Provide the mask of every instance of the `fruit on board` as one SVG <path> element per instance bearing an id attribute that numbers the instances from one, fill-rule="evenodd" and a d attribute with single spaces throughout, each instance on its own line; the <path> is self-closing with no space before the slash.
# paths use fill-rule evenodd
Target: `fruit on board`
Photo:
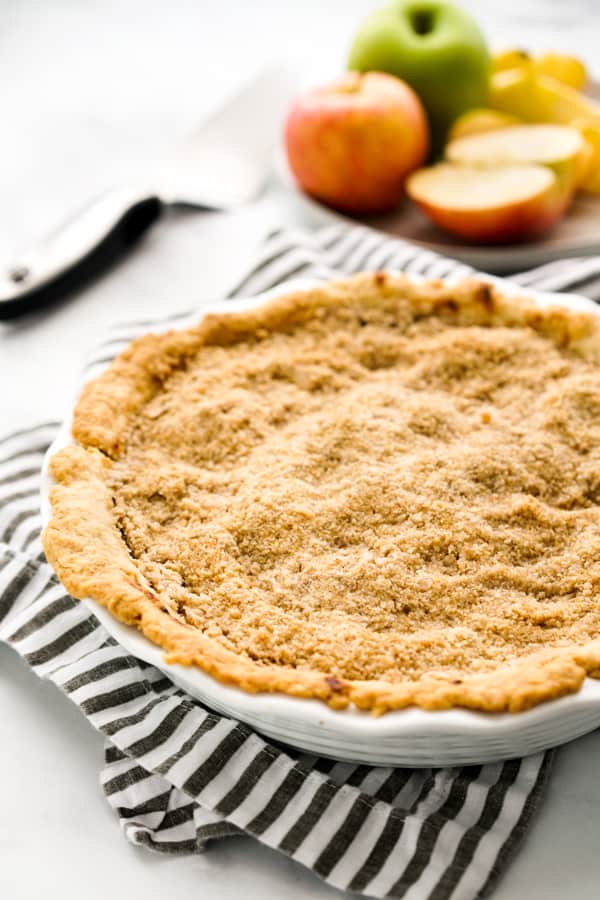
<path id="1" fill-rule="evenodd" d="M 538 73 L 547 75 L 576 90 L 582 90 L 587 80 L 587 72 L 584 63 L 576 57 L 556 52 L 547 52 L 531 56 L 527 51 L 519 49 L 509 49 L 492 55 L 492 71 L 496 72 L 514 68 L 529 68 Z"/>
<path id="2" fill-rule="evenodd" d="M 600 194 L 600 122 L 596 122 L 592 120 L 582 119 L 573 121 L 573 126 L 579 130 L 585 139 L 589 148 L 589 157 L 587 169 L 584 173 L 580 184 L 580 188 L 585 191 L 596 194 Z"/>
<path id="3" fill-rule="evenodd" d="M 490 84 L 489 107 L 517 117 L 527 122 L 542 122 L 554 124 L 569 124 L 575 119 L 585 118 L 600 122 L 600 104 L 549 76 L 540 74 L 530 69 L 514 68 L 494 73 Z"/>
<path id="4" fill-rule="evenodd" d="M 519 118 L 491 109 L 482 108 L 470 110 L 464 113 L 452 124 L 447 140 L 452 141 L 464 136 L 486 132 L 520 123 Z"/>
<path id="5" fill-rule="evenodd" d="M 372 72 L 365 74 L 351 71 L 332 84 L 315 89 L 297 99 L 290 110 L 285 127 L 285 141 L 289 165 L 300 187 L 309 194 L 335 208 L 350 213 L 374 213 L 390 209 L 402 198 L 405 177 L 422 164 L 427 156 L 429 145 L 427 120 L 420 100 L 411 88 L 401 80 L 387 74 Z"/>
<path id="6" fill-rule="evenodd" d="M 561 217 L 568 207 L 573 194 L 560 184 L 558 178 L 549 167 L 537 165 L 520 165 L 489 167 L 462 165 L 445 162 L 416 171 L 407 181 L 406 189 L 409 196 L 433 222 L 450 233 L 475 243 L 486 244 L 508 244 L 535 238 L 550 229 Z"/>
<path id="7" fill-rule="evenodd" d="M 546 165 L 552 169 L 561 183 L 572 190 L 579 186 L 587 170 L 589 159 L 589 152 L 587 142 L 578 129 L 563 125 L 526 124 L 512 126 L 474 135 L 464 136 L 453 141 L 446 147 L 446 158 L 454 163 L 484 166 L 510 164 L 533 163 Z"/>
<path id="8" fill-rule="evenodd" d="M 470 15 L 446 0 L 396 0 L 388 5 L 373 12 L 360 27 L 351 48 L 348 63 L 350 69 L 362 71 L 374 70 L 388 72 L 404 80 L 413 87 L 423 102 L 428 116 L 434 149 L 440 149 L 446 138 L 450 125 L 465 110 L 486 105 L 489 81 L 490 61 L 485 41 L 476 23 Z"/>

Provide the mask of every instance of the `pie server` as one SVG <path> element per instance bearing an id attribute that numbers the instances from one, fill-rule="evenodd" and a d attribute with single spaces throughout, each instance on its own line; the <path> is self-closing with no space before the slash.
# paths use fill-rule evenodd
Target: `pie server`
<path id="1" fill-rule="evenodd" d="M 40 240 L 0 272 L 0 319 L 10 319 L 29 312 L 63 296 L 98 274 L 123 254 L 159 217 L 167 206 L 183 205 L 208 210 L 227 210 L 251 201 L 260 194 L 268 177 L 272 153 L 280 134 L 283 116 L 294 92 L 294 79 L 291 70 L 283 67 L 273 67 L 264 71 L 202 124 L 164 161 L 150 169 L 142 182 L 108 191 L 90 203 L 50 234 Z"/>

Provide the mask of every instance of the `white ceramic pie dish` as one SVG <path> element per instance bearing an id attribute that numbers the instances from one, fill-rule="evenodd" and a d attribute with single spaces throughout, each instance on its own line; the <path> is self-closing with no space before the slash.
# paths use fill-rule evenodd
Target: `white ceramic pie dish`
<path id="1" fill-rule="evenodd" d="M 489 762 L 534 753 L 576 738 L 600 726 L 600 681 L 587 678 L 580 692 L 541 705 L 520 714 L 490 714 L 457 709 L 431 712 L 413 708 L 388 713 L 378 719 L 354 708 L 336 712 L 319 701 L 293 698 L 280 694 L 250 694 L 234 687 L 223 685 L 199 669 L 167 664 L 160 649 L 137 630 L 118 621 L 107 610 L 90 599 L 86 604 L 113 637 L 131 653 L 163 670 L 173 682 L 211 708 L 247 723 L 266 736 L 318 755 L 376 765 L 429 767 Z M 225 313 L 262 304 L 289 291 L 313 286 L 315 281 L 293 280 L 283 286 L 254 298 L 217 303 L 203 308 L 202 313 L 219 311 Z M 600 314 L 598 307 L 590 301 L 574 295 L 553 295 L 527 292 L 503 280 L 499 284 L 506 293 L 526 294 L 541 305 L 560 305 Z M 72 442 L 69 417 L 46 454 L 42 477 L 41 500 L 42 520 L 45 525 L 51 516 L 49 493 L 52 481 L 47 471 L 50 455 Z M 176 323 L 183 328 L 198 320 L 198 313 Z"/>

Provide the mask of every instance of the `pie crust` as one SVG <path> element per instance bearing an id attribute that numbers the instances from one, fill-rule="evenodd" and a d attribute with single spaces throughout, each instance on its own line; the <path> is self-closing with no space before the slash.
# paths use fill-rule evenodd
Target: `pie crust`
<path id="1" fill-rule="evenodd" d="M 197 666 L 219 680 L 250 692 L 272 691 L 383 712 L 408 706 L 516 712 L 579 689 L 586 675 L 600 678 L 600 317 L 507 297 L 483 281 L 413 283 L 404 276 L 372 272 L 289 295 L 250 310 L 206 315 L 196 327 L 138 338 L 82 392 L 73 414 L 73 443 L 51 458 L 53 516 L 43 535 L 45 553 L 67 589 L 77 598 L 92 598 L 164 649 L 167 661 Z"/>

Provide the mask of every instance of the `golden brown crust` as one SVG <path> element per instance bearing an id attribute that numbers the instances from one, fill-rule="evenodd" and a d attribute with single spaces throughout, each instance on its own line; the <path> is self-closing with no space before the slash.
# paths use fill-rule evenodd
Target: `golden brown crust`
<path id="1" fill-rule="evenodd" d="M 597 317 L 510 299 L 476 279 L 451 288 L 438 281 L 415 285 L 402 276 L 362 275 L 289 296 L 252 311 L 206 316 L 197 327 L 133 341 L 104 374 L 84 388 L 74 413 L 73 434 L 78 443 L 59 452 L 51 461 L 53 516 L 44 533 L 45 554 L 72 595 L 93 598 L 163 648 L 169 661 L 198 666 L 221 681 L 249 691 L 282 691 L 292 696 L 318 698 L 339 709 L 350 704 L 378 713 L 414 704 L 430 710 L 459 706 L 490 711 L 517 711 L 579 689 L 586 675 L 600 672 L 600 611 L 595 610 L 600 574 L 595 568 L 600 532 L 594 480 L 599 477 L 593 431 L 571 416 L 567 388 L 548 393 L 540 426 L 545 440 L 531 446 L 541 459 L 513 489 L 514 471 L 500 472 L 486 434 L 512 448 L 516 432 L 501 421 L 504 414 L 527 415 L 526 403 L 498 379 L 503 347 L 482 337 L 477 349 L 490 364 L 496 383 L 470 374 L 469 396 L 452 401 L 457 349 L 467 367 L 469 349 L 458 333 L 480 334 L 482 328 L 513 329 L 515 360 L 538 354 L 522 390 L 535 393 L 534 374 L 560 385 L 571 377 L 576 397 L 588 399 L 600 385 L 593 380 L 600 361 L 600 331 Z M 416 446 L 427 465 L 413 471 L 432 480 L 424 511 L 430 507 L 436 530 L 398 532 L 407 553 L 430 541 L 403 590 L 415 598 L 423 588 L 422 572 L 433 573 L 431 613 L 443 624 L 445 603 L 453 617 L 440 632 L 388 608 L 396 586 L 377 585 L 383 611 L 366 618 L 344 606 L 344 620 L 304 598 L 313 620 L 306 622 L 307 657 L 301 660 L 298 615 L 281 600 L 273 638 L 245 619 L 244 596 L 264 610 L 264 571 L 256 575 L 256 548 L 240 551 L 247 531 L 255 545 L 264 525 L 227 509 L 227 536 L 217 539 L 209 568 L 198 576 L 185 553 L 178 570 L 168 524 L 187 503 L 186 521 L 172 525 L 191 547 L 209 546 L 210 530 L 193 531 L 204 514 L 185 487 L 192 467 L 190 459 L 160 460 L 161 484 L 145 473 L 140 488 L 159 497 L 160 519 L 144 523 L 146 507 L 134 493 L 131 473 L 141 464 L 144 434 L 150 434 L 159 454 L 161 440 L 178 444 L 159 400 L 168 386 L 181 383 L 189 402 L 191 361 L 206 359 L 218 374 L 226 348 L 260 347 L 267 362 L 270 343 L 285 340 L 302 358 L 305 393 L 344 392 L 373 370 L 371 402 L 385 410 L 391 401 L 385 370 L 404 365 L 398 334 L 440 356 L 439 367 L 410 359 L 410 390 L 428 389 L 427 404 L 413 407 Z M 213 475 L 212 443 L 223 454 L 223 436 L 210 430 L 219 404 L 209 407 L 204 431 L 208 456 L 193 465 L 194 478 L 202 468 L 203 504 L 232 490 L 254 516 L 252 494 L 243 495 L 249 472 L 234 467 L 263 444 L 262 411 L 253 399 L 256 423 L 238 417 L 231 426 L 241 442 L 216 461 L 234 459 L 229 475 Z M 486 549 L 473 550 L 473 562 L 456 567 L 456 553 L 446 536 L 461 505 L 479 506 L 488 525 L 524 542 L 524 551 L 493 560 Z M 297 506 L 302 492 L 272 494 L 258 481 L 264 503 L 295 503 L 294 517 L 281 518 L 287 536 L 272 535 L 273 572 L 286 585 L 292 560 L 302 563 L 297 519 L 312 513 Z M 448 591 L 460 589 L 473 605 L 480 590 L 501 598 L 503 619 L 493 620 L 485 604 L 472 610 L 480 635 L 502 633 L 505 649 L 496 643 L 488 661 L 472 661 L 481 648 L 469 630 L 469 614 Z M 436 465 L 451 450 L 442 431 L 455 426 L 460 454 L 449 471 L 473 497 L 437 503 Z M 338 524 L 336 557 L 324 548 L 322 595 L 336 597 L 336 566 L 348 566 Z M 197 624 L 210 586 L 228 577 L 213 610 L 228 627 Z M 587 467 L 585 486 L 570 489 L 562 475 L 548 475 L 548 494 L 539 478 L 566 467 Z M 355 339 L 360 367 L 355 371 L 342 342 L 358 321 L 369 326 Z M 376 492 L 390 473 L 387 450 L 369 473 Z M 313 417 L 316 407 L 303 399 L 298 407 L 321 441 L 328 430 Z M 295 453 L 276 443 L 276 453 L 289 462 L 286 477 L 299 466 Z M 278 347 L 270 377 L 289 382 Z M 363 528 L 372 527 L 372 510 L 364 511 L 364 497 L 354 511 Z M 149 534 L 165 547 L 164 560 L 146 553 Z M 378 535 L 369 545 L 356 544 L 351 553 L 384 552 Z M 316 352 L 329 325 L 336 336 L 322 357 Z M 524 558 L 533 552 L 535 576 L 520 573 Z M 470 520 L 472 544 L 495 540 L 482 535 Z M 315 339 L 307 349 L 296 336 L 312 329 Z M 237 399 L 237 373 L 230 367 L 228 388 Z M 376 580 L 374 565 L 367 561 L 359 577 Z M 210 399 L 212 373 L 196 386 Z M 349 429 L 331 414 L 343 443 Z M 232 556 L 225 549 L 232 533 L 239 544 Z M 552 578 L 561 590 L 554 597 L 546 593 Z M 163 415 L 167 423 L 159 434 L 152 423 Z M 330 630 L 315 648 L 319 626 Z M 397 536 L 389 552 L 397 567 Z M 182 418 L 182 442 L 192 425 Z M 185 583 L 190 571 L 198 578 L 191 589 Z M 139 522 L 127 517 L 129 508 L 136 508 Z M 552 458 L 554 440 L 560 444 L 560 456 Z M 510 652 L 510 632 L 514 632 L 516 651 Z M 447 638 L 453 654 L 441 653 Z M 335 622 L 342 647 L 337 655 Z M 285 634 L 292 650 L 286 659 Z M 189 593 L 196 606 L 182 602 Z M 391 443 L 385 422 L 381 433 Z M 357 465 L 368 469 L 364 454 Z M 244 649 L 243 635 L 253 638 Z"/>

